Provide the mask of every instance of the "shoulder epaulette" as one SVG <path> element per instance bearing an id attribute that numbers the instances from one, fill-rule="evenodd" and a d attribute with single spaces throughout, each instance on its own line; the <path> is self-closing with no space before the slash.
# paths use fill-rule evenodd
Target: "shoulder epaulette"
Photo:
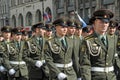
<path id="1" fill-rule="evenodd" d="M 31 37 L 26 40 L 24 41 L 28 41 L 32 39 L 32 37 Z"/>
<path id="2" fill-rule="evenodd" d="M 46 40 L 49 41 L 53 39 L 55 38 L 53 37 L 49 39 Z"/>
<path id="3" fill-rule="evenodd" d="M 89 35 L 84 38 L 85 40 L 92 39 L 93 38 L 93 34 L 92 34 L 90 35 Z"/>

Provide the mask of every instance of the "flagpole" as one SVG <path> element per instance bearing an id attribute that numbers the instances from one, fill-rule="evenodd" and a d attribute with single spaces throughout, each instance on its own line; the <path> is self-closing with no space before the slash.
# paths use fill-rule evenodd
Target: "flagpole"
<path id="1" fill-rule="evenodd" d="M 42 0 L 42 11 L 43 17 L 42 15 L 43 18 L 43 22 L 45 26 L 44 15 L 44 0 Z"/>

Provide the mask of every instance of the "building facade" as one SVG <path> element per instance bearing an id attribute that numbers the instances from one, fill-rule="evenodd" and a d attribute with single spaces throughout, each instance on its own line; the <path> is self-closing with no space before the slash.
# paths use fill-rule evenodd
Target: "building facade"
<path id="1" fill-rule="evenodd" d="M 10 14 L 11 12 L 10 17 L 10 23 L 12 24 L 9 24 L 13 27 L 17 27 L 20 26 L 28 28 L 30 28 L 32 25 L 41 21 L 44 21 L 44 19 L 43 15 L 46 15 L 43 13 L 47 13 L 48 16 L 46 17 L 49 17 L 52 22 L 53 9 L 52 8 L 52 0 L 10 0 Z"/>
<path id="2" fill-rule="evenodd" d="M 50 21 L 52 21 L 59 17 L 64 15 L 68 15 L 72 13 L 70 12 L 77 11 L 79 14 L 85 21 L 87 24 L 89 21 L 89 19 L 94 11 L 101 8 L 106 8 L 111 10 L 115 13 L 115 17 L 114 18 L 120 21 L 120 0 L 0 0 L 0 26 L 10 25 L 10 26 L 14 27 L 21 26 L 25 27 L 29 27 L 36 23 L 41 21 L 45 21 L 43 14 L 46 13 L 49 15 Z"/>
<path id="3" fill-rule="evenodd" d="M 98 9 L 103 8 L 109 9 L 115 13 L 115 17 L 114 18 L 120 21 L 120 7 L 119 9 L 120 5 L 120 0 L 54 0 L 54 4 L 52 5 L 56 6 L 55 9 L 56 10 L 54 14 L 56 14 L 56 17 L 58 17 L 65 14 L 69 15 L 71 13 L 69 12 L 76 11 L 79 13 L 79 14 L 85 21 L 86 22 L 88 23 L 89 21 L 89 19 L 94 11 Z"/>
<path id="4" fill-rule="evenodd" d="M 10 14 L 10 10 L 9 7 L 10 9 L 9 3 L 10 5 L 9 0 L 0 0 L 0 27 L 2 27 L 8 25 L 9 25 L 9 21 L 10 17 L 9 18 Z"/>

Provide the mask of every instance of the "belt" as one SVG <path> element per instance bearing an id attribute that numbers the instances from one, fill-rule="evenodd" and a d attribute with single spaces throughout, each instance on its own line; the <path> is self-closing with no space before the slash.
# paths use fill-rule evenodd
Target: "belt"
<path id="1" fill-rule="evenodd" d="M 54 63 L 56 67 L 65 68 L 71 67 L 73 65 L 72 60 L 70 63 L 66 64 L 64 64 Z"/>
<path id="2" fill-rule="evenodd" d="M 42 61 L 40 62 L 45 63 L 45 60 L 35 60 L 38 61 Z"/>
<path id="3" fill-rule="evenodd" d="M 92 66 L 91 71 L 102 72 L 106 72 L 107 73 L 111 71 L 114 71 L 114 67 L 112 66 L 110 67 L 104 67 L 106 68 L 102 67 L 93 67 Z"/>
<path id="4" fill-rule="evenodd" d="M 10 61 L 10 64 L 26 64 L 26 62 L 22 61 Z"/>

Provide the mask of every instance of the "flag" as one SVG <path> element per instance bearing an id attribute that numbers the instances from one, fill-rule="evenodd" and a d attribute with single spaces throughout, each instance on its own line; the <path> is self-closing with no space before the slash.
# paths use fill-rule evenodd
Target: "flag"
<path id="1" fill-rule="evenodd" d="M 43 16 L 45 23 L 49 23 L 51 20 L 51 15 L 46 12 L 45 12 Z"/>
<path id="2" fill-rule="evenodd" d="M 82 28 L 87 27 L 87 25 L 83 19 L 81 18 L 77 12 L 76 10 L 75 13 L 82 24 Z"/>

